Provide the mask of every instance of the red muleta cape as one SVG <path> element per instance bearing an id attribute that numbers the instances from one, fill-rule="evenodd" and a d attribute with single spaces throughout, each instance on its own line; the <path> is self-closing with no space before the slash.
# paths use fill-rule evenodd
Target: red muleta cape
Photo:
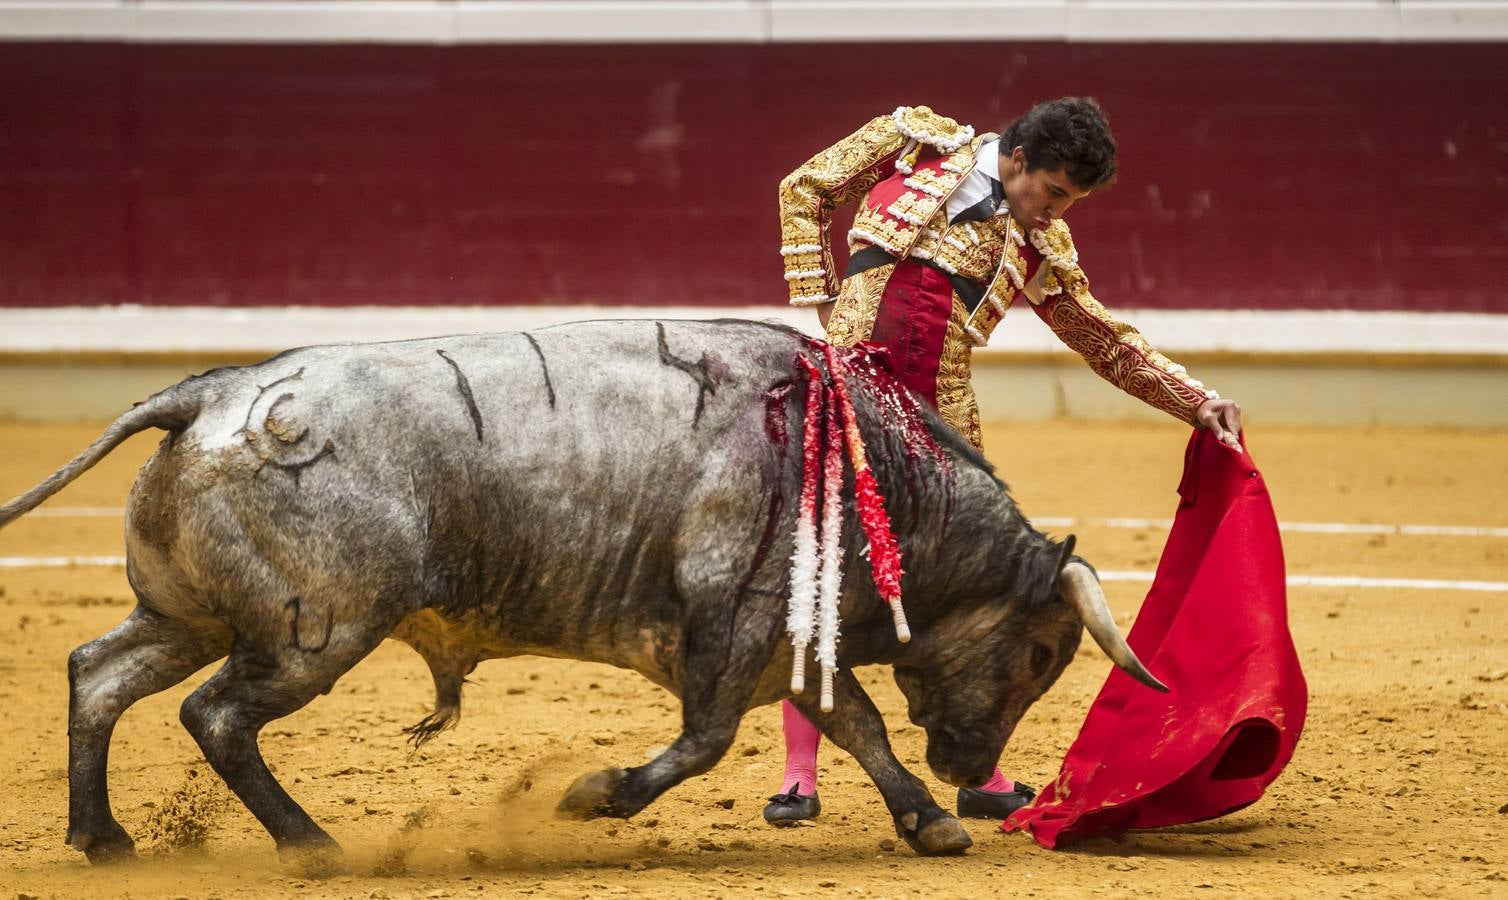
<path id="1" fill-rule="evenodd" d="M 1056 778 L 1031 806 L 1018 810 L 1001 825 L 1004 831 L 1027 829 L 1039 844 L 1052 849 L 1088 837 L 1117 835 L 1127 830 L 1197 822 L 1234 812 L 1256 801 L 1291 759 L 1305 719 L 1308 691 L 1287 624 L 1285 570 L 1279 532 L 1267 489 L 1249 454 L 1224 447 L 1209 430 L 1197 429 L 1187 445 L 1178 511 L 1153 583 L 1127 641 L 1138 656 L 1171 690 L 1161 695 L 1114 669 L 1094 703 Z"/>

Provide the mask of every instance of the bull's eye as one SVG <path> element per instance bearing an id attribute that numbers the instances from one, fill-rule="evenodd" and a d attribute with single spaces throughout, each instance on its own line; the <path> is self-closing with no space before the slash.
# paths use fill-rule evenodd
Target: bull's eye
<path id="1" fill-rule="evenodd" d="M 1032 649 L 1030 661 L 1031 677 L 1039 679 L 1046 675 L 1054 659 L 1053 651 L 1043 643 L 1035 643 Z"/>

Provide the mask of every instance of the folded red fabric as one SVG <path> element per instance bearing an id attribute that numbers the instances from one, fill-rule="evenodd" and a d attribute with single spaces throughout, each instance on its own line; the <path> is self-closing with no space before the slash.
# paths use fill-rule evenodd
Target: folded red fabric
<path id="1" fill-rule="evenodd" d="M 1198 429 L 1188 443 L 1179 491 L 1181 502 L 1154 581 L 1127 641 L 1139 657 L 1172 690 L 1162 695 L 1139 684 L 1118 669 L 1111 671 L 1054 781 L 1044 788 L 1036 802 L 1007 818 L 1002 830 L 1027 830 L 1039 844 L 1052 849 L 1087 837 L 1116 835 L 1128 829 L 1174 825 L 1216 818 L 1254 803 L 1291 759 L 1307 713 L 1307 687 L 1287 624 L 1285 570 L 1279 530 L 1266 487 L 1248 452 L 1225 447 L 1208 430 Z"/>

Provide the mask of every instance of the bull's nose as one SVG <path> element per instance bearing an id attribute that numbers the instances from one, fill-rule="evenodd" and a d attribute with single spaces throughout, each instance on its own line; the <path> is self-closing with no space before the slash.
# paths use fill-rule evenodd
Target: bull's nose
<path id="1" fill-rule="evenodd" d="M 955 787 L 977 788 L 986 783 L 991 777 L 989 773 L 983 774 L 961 774 L 961 770 L 947 766 L 933 765 L 931 767 L 934 774 L 945 783 Z"/>
<path id="2" fill-rule="evenodd" d="M 961 769 L 950 769 L 944 780 L 951 785 L 962 788 L 977 788 L 988 782 L 991 773 L 979 774 L 963 774 L 968 770 Z"/>

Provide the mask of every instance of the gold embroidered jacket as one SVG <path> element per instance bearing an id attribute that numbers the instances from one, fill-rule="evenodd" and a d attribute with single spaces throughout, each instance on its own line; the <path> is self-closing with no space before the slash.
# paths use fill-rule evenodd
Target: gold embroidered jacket
<path id="1" fill-rule="evenodd" d="M 961 274 L 986 286 L 984 300 L 971 311 L 961 307 L 962 333 L 976 346 L 983 346 L 1018 294 L 1025 293 L 1039 316 L 1102 377 L 1140 399 L 1188 423 L 1204 400 L 1219 396 L 1149 345 L 1133 327 L 1114 318 L 1091 294 L 1066 222 L 1057 219 L 1049 228 L 1024 233 L 1007 213 L 981 222 L 948 223 L 945 209 L 947 199 L 973 167 L 980 146 L 995 136 L 975 134 L 973 128 L 920 106 L 898 108 L 892 115 L 879 117 L 809 160 L 780 183 L 781 251 L 792 305 L 809 306 L 838 300 L 841 284 L 831 256 L 829 221 L 835 207 L 860 200 L 848 238 L 851 251 L 877 246 L 896 258 L 926 259 L 950 274 Z"/>

